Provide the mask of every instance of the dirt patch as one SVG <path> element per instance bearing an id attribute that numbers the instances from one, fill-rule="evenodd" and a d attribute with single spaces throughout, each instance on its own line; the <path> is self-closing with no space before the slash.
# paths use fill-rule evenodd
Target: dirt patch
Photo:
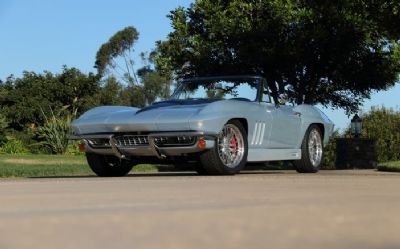
<path id="1" fill-rule="evenodd" d="M 27 159 L 6 159 L 2 162 L 14 164 L 34 165 L 45 165 L 64 164 L 74 164 L 79 165 L 77 164 L 82 164 L 85 162 L 79 161 L 73 161 L 51 160 L 47 160 L 39 159 L 41 160 Z"/>

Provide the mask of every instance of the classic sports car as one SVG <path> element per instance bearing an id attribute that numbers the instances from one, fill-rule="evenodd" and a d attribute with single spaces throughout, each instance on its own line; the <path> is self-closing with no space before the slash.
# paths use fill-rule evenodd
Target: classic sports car
<path id="1" fill-rule="evenodd" d="M 82 140 L 80 147 L 86 154 L 89 166 L 98 176 L 122 176 L 127 174 L 135 164 L 149 162 L 161 161 L 178 164 L 182 162 L 191 162 L 199 174 L 234 174 L 239 172 L 247 162 L 260 162 L 282 160 L 289 160 L 293 162 L 298 172 L 305 173 L 317 172 L 323 158 L 323 147 L 328 141 L 334 126 L 327 116 L 315 107 L 308 105 L 289 106 L 273 103 L 265 79 L 257 76 L 231 76 L 229 77 L 212 77 L 187 79 L 180 82 L 170 99 L 158 102 L 141 109 L 132 107 L 114 106 L 104 106 L 93 108 L 72 123 L 73 132 L 70 138 Z"/>

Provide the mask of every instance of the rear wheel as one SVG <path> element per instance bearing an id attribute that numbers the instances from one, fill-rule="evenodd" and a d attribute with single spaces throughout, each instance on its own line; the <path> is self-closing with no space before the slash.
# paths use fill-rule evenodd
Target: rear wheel
<path id="1" fill-rule="evenodd" d="M 225 124 L 217 139 L 214 148 L 204 152 L 200 156 L 201 168 L 197 170 L 200 173 L 223 175 L 230 175 L 238 173 L 245 165 L 247 161 L 248 145 L 246 132 L 242 124 L 237 120 L 232 120 Z"/>
<path id="2" fill-rule="evenodd" d="M 311 125 L 307 130 L 301 146 L 302 159 L 294 161 L 294 165 L 296 169 L 299 173 L 316 173 L 319 169 L 323 159 L 323 142 L 322 133 L 320 129 L 317 125 Z"/>
<path id="3" fill-rule="evenodd" d="M 129 173 L 134 165 L 133 161 L 126 160 L 122 160 L 114 156 L 103 155 L 88 153 L 86 155 L 89 166 L 96 175 L 104 177 L 111 177 L 124 176 Z"/>

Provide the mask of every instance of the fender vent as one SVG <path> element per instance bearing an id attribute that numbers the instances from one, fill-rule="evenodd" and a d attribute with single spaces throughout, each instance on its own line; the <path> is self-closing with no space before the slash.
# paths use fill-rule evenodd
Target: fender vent
<path id="1" fill-rule="evenodd" d="M 262 145 L 264 136 L 265 134 L 266 123 L 264 122 L 256 122 L 253 132 L 253 134 L 251 142 L 252 145 Z"/>

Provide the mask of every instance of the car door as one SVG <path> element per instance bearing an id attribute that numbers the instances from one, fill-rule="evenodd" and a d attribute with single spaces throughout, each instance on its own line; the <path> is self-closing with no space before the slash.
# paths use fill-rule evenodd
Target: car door
<path id="1" fill-rule="evenodd" d="M 293 111 L 293 107 L 284 105 L 277 105 L 271 110 L 272 120 L 272 127 L 271 132 L 267 146 L 268 148 L 283 149 L 288 149 L 295 148 L 298 144 L 300 137 L 301 118 L 301 114 L 297 112 Z"/>
<path id="2" fill-rule="evenodd" d="M 271 113 L 269 109 L 270 104 L 261 102 L 254 104 L 257 105 L 257 112 L 252 117 L 249 121 L 249 130 L 248 143 L 250 148 L 266 148 L 268 143 L 271 132 L 273 119 Z"/>
<path id="3" fill-rule="evenodd" d="M 271 132 L 272 127 L 273 119 L 271 111 L 275 105 L 271 103 L 271 99 L 266 85 L 264 81 L 261 82 L 260 91 L 261 96 L 259 100 L 253 104 L 257 106 L 257 111 L 253 114 L 249 116 L 249 130 L 248 143 L 250 148 L 267 148 Z"/>

